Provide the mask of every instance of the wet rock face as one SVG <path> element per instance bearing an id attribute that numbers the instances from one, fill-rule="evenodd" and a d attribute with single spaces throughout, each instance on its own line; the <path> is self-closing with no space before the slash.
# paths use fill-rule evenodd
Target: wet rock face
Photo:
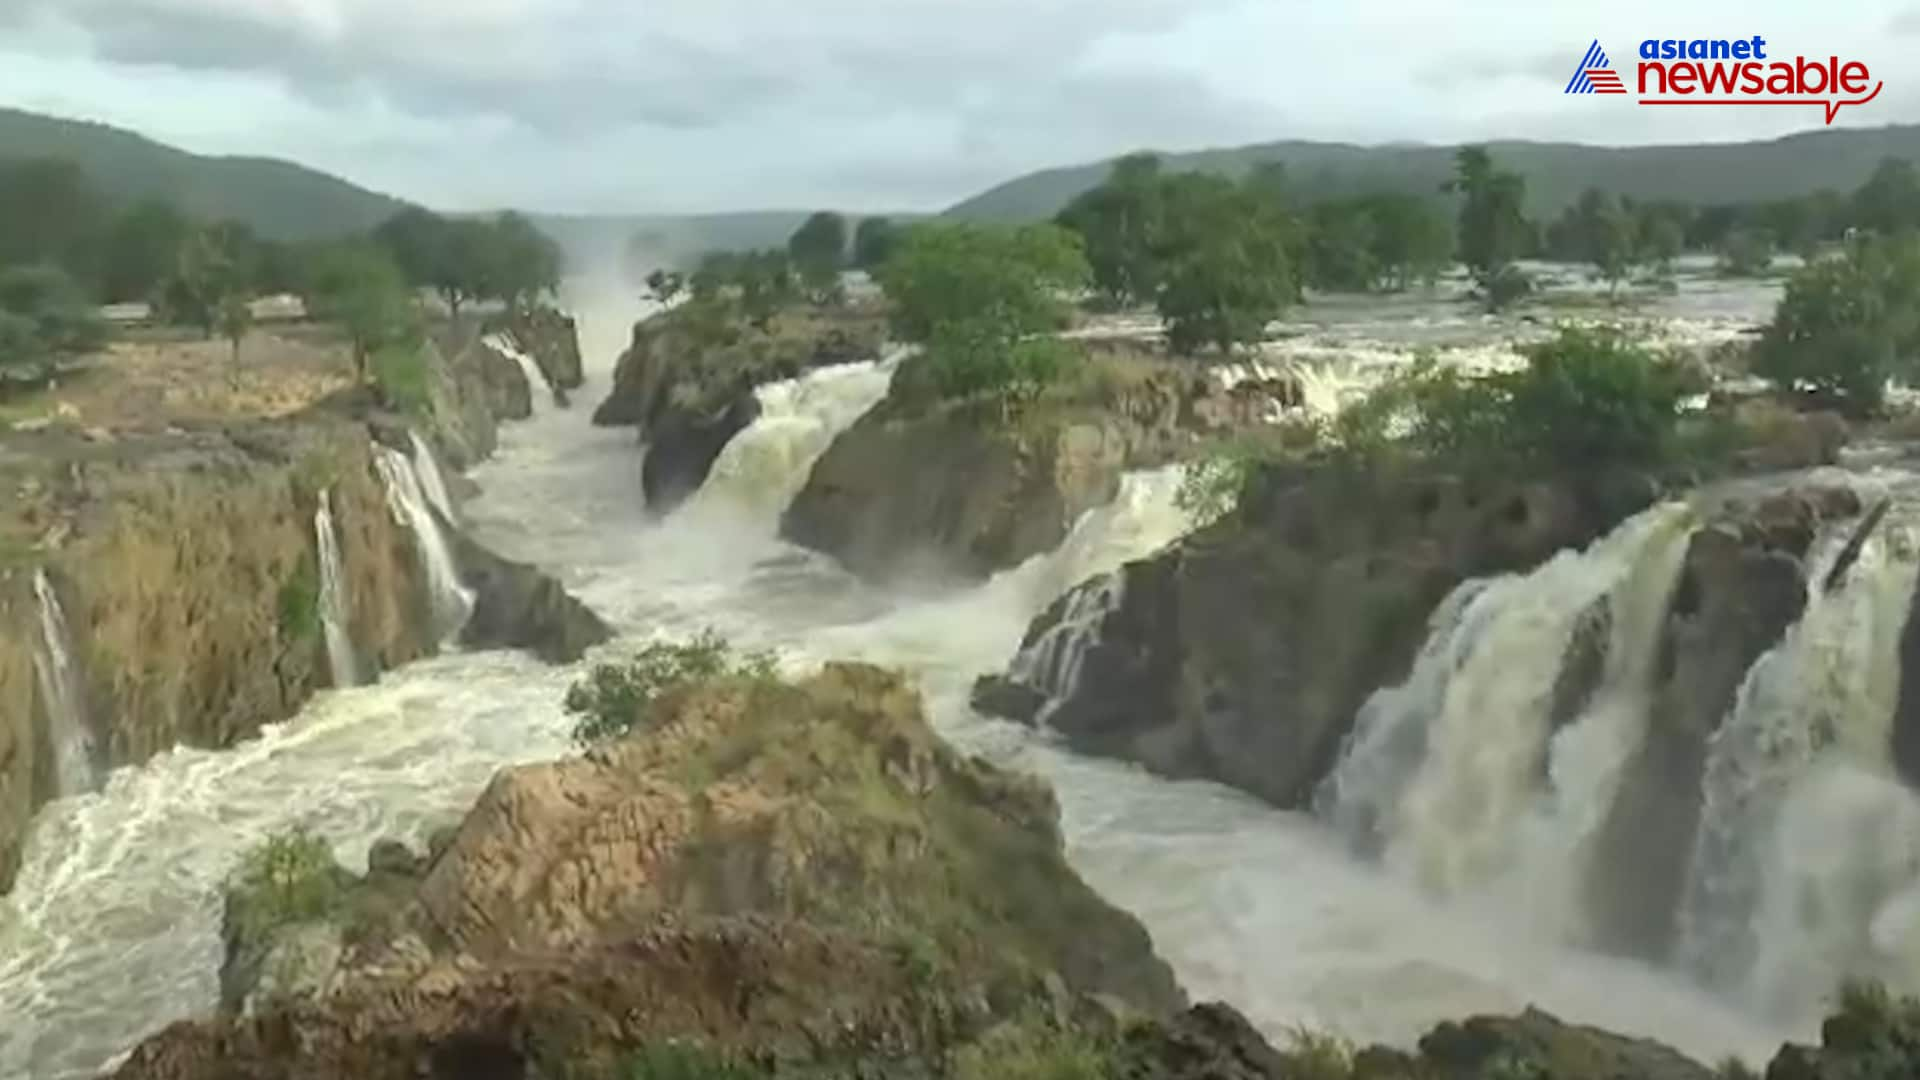
<path id="1" fill-rule="evenodd" d="M 758 418 L 760 405 L 753 390 L 762 384 L 796 377 L 818 366 L 878 360 L 885 334 L 884 319 L 875 312 L 856 309 L 797 309 L 779 314 L 763 330 L 741 321 L 713 329 L 694 329 L 686 306 L 648 318 L 635 326 L 631 343 L 617 365 L 612 388 L 592 418 L 598 426 L 635 426 L 646 449 L 642 488 L 650 511 L 667 514 L 701 486 L 718 454 L 733 437 Z"/>
<path id="2" fill-rule="evenodd" d="M 1798 619 L 1804 609 L 1809 571 L 1805 560 L 1821 524 L 1857 517 L 1862 509 L 1857 496 L 1845 488 L 1808 488 L 1726 505 L 1715 512 L 1690 540 L 1662 633 L 1648 736 L 1623 772 L 1622 787 L 1599 839 L 1601 855 L 1594 860 L 1589 906 L 1600 940 L 1609 948 L 1659 961 L 1669 955 L 1673 924 L 1700 815 L 1699 795 L 1709 740 L 1731 710 L 1747 671 Z"/>
<path id="3" fill-rule="evenodd" d="M 474 607 L 459 637 L 463 646 L 475 649 L 525 649 L 549 663 L 571 663 L 589 648 L 612 638 L 612 630 L 598 615 L 538 568 L 503 558 L 463 534 L 453 532 L 455 558 L 462 581 L 475 592 Z"/>
<path id="4" fill-rule="evenodd" d="M 520 348 L 533 359 L 560 402 L 564 404 L 566 391 L 580 387 L 585 381 L 575 318 L 546 306 L 513 311 L 508 317 L 506 329 Z"/>
<path id="5" fill-rule="evenodd" d="M 642 486 L 647 510 L 658 517 L 669 513 L 700 489 L 725 446 L 739 433 L 751 425 L 761 414 L 761 404 L 751 392 L 738 396 L 714 414 L 703 415 L 681 410 L 669 411 L 654 428 L 642 465 Z"/>
<path id="6" fill-rule="evenodd" d="M 1652 488 L 1623 477 L 1594 477 L 1581 486 L 1497 482 L 1475 485 L 1451 476 L 1334 477 L 1300 469 L 1275 469 L 1255 477 L 1236 514 L 1157 555 L 1122 570 L 1123 598 L 1103 619 L 1074 692 L 1050 706 L 1046 722 L 1083 751 L 1137 760 L 1163 775 L 1217 778 L 1285 806 L 1302 807 L 1333 761 L 1360 705 L 1375 689 L 1403 680 L 1425 635 L 1427 615 L 1460 581 L 1535 564 L 1564 547 L 1584 545 L 1651 501 Z M 1029 645 L 1047 631 L 1048 614 L 1028 631 Z"/>
<path id="7" fill-rule="evenodd" d="M 887 400 L 835 439 L 782 519 L 783 537 L 833 556 L 859 576 L 876 581 L 925 578 L 976 581 L 1058 546 L 1080 515 L 1113 500 L 1125 471 L 1176 461 L 1200 439 L 1263 423 L 1276 402 L 1246 383 L 1228 391 L 1203 374 L 1172 367 L 1153 357 L 1128 357 L 1128 374 L 1071 400 L 1043 400 L 1011 414 L 991 404 L 934 401 L 916 383 L 910 360 L 900 369 Z M 1096 350 L 1087 364 L 1120 363 L 1109 351 Z"/>
<path id="8" fill-rule="evenodd" d="M 1443 1023 L 1419 1041 L 1419 1061 L 1435 1075 L 1446 1078 L 1474 1078 L 1491 1075 L 1546 1076 L 1559 1080 L 1609 1080 L 1631 1077 L 1635 1080 L 1714 1080 L 1715 1072 L 1660 1043 L 1621 1036 L 1596 1028 L 1568 1024 L 1542 1010 L 1530 1009 L 1515 1017 L 1476 1017 L 1460 1023 Z"/>

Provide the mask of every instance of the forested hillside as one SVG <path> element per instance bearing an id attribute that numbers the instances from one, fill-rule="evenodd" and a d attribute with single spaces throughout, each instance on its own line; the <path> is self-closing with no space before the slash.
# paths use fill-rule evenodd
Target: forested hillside
<path id="1" fill-rule="evenodd" d="M 391 216 L 406 204 L 303 166 L 276 159 L 198 156 L 110 126 L 0 108 L 0 160 L 47 158 L 74 162 L 94 188 L 119 203 L 161 200 L 196 218 L 241 222 L 266 239 L 304 240 L 362 231 Z"/>
<path id="2" fill-rule="evenodd" d="M 1669 200 L 1701 204 L 1762 201 L 1807 194 L 1825 188 L 1846 192 L 1860 186 L 1884 157 L 1920 158 L 1920 125 L 1899 125 L 1870 129 L 1815 130 L 1765 142 L 1625 147 L 1510 141 L 1487 143 L 1488 149 L 1527 180 L 1530 214 L 1550 217 L 1574 202 L 1582 191 L 1592 186 L 1641 200 Z M 1200 170 L 1240 176 L 1262 162 L 1281 162 L 1288 171 L 1290 187 L 1308 197 L 1370 193 L 1431 193 L 1452 175 L 1456 146 L 1379 146 L 1289 141 L 1163 156 L 1168 171 Z M 1110 161 L 1037 172 L 1004 183 L 948 209 L 947 216 L 966 220 L 1017 221 L 1045 219 L 1106 177 Z"/>

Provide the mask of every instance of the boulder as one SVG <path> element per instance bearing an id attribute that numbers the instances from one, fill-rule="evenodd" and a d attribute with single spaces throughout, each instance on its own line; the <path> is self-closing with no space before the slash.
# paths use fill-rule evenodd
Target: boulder
<path id="1" fill-rule="evenodd" d="M 1559 1080 L 1715 1080 L 1715 1072 L 1660 1043 L 1615 1034 L 1601 1029 L 1570 1024 L 1536 1008 L 1513 1017 L 1475 1017 L 1462 1022 L 1444 1022 L 1419 1041 L 1420 1061 L 1437 1080 L 1474 1080 L 1491 1075 L 1541 1076 Z"/>
<path id="2" fill-rule="evenodd" d="M 1357 476 L 1301 465 L 1269 467 L 1253 476 L 1236 513 L 1120 573 L 1118 598 L 1082 643 L 1081 674 L 1072 692 L 1051 704 L 1046 721 L 1081 751 L 1128 758 L 1166 775 L 1220 779 L 1287 807 L 1302 807 L 1333 762 L 1359 707 L 1374 690 L 1403 680 L 1426 634 L 1428 613 L 1466 578 L 1532 566 L 1564 547 L 1584 545 L 1651 501 L 1652 488 L 1626 477 L 1594 476 L 1563 484 L 1425 473 Z M 1032 649 L 1071 603 L 1069 597 L 1036 620 L 1022 645 Z"/>
<path id="3" fill-rule="evenodd" d="M 566 591 L 560 583 L 538 568 L 501 557 L 463 533 L 449 529 L 460 578 L 475 594 L 473 609 L 459 637 L 463 646 L 476 649 L 523 649 L 552 664 L 569 663 L 580 658 L 588 648 L 611 639 L 613 630 L 593 611 Z"/>

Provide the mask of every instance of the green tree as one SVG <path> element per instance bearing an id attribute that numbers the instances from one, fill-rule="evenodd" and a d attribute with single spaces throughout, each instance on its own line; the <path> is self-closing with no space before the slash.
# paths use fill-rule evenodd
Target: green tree
<path id="1" fill-rule="evenodd" d="M 1483 146 L 1462 147 L 1455 156 L 1455 176 L 1443 188 L 1460 196 L 1458 223 L 1458 254 L 1480 284 L 1492 308 L 1502 306 L 1501 300 L 1510 298 L 1511 288 L 1491 288 L 1503 277 L 1511 277 L 1513 263 L 1527 250 L 1532 230 L 1524 215 L 1525 181 L 1519 174 L 1496 169 L 1492 158 Z"/>
<path id="2" fill-rule="evenodd" d="M 1005 226 L 960 224 L 915 226 L 904 231 L 897 251 L 880 269 L 880 281 L 893 305 L 893 324 L 902 339 L 926 345 L 917 370 L 925 373 L 937 394 L 946 398 L 995 393 L 1008 398 L 1028 397 L 1061 376 L 1073 359 L 1061 343 L 1043 337 L 1064 322 L 1067 310 L 1065 297 L 1085 287 L 1089 272 L 1077 235 L 1053 225 Z"/>
<path id="3" fill-rule="evenodd" d="M 645 281 L 651 298 L 662 305 L 670 304 L 684 290 L 686 282 L 684 275 L 678 272 L 661 269 L 656 269 L 647 275 Z"/>
<path id="4" fill-rule="evenodd" d="M 83 290 L 67 272 L 57 266 L 44 264 L 0 268 L 0 374 L 33 381 L 42 377 L 61 356 L 80 354 L 97 348 L 106 340 L 107 328 Z"/>
<path id="5" fill-rule="evenodd" d="M 1803 393 L 1856 414 L 1869 414 L 1881 408 L 1888 378 L 1908 374 L 1920 346 L 1920 250 L 1912 239 L 1878 237 L 1853 243 L 1842 257 L 1818 260 L 1795 273 L 1754 354 L 1753 370 L 1787 392 Z"/>
<path id="6" fill-rule="evenodd" d="M 1770 269 L 1773 259 L 1772 239 L 1763 231 L 1755 228 L 1737 227 L 1724 234 L 1717 248 L 1717 271 L 1724 276 L 1735 277 L 1757 276 Z"/>
<path id="7" fill-rule="evenodd" d="M 1165 184 L 1163 236 L 1156 253 L 1164 270 L 1157 303 L 1173 350 L 1189 354 L 1206 344 L 1227 352 L 1235 345 L 1259 341 L 1266 327 L 1298 293 L 1289 251 L 1293 223 L 1273 200 L 1220 177 L 1204 174 L 1183 174 Z"/>
<path id="8" fill-rule="evenodd" d="M 1363 200 L 1322 201 L 1311 208 L 1306 226 L 1308 234 L 1304 272 L 1307 285 L 1322 291 L 1365 292 L 1375 288 L 1384 271 L 1376 257 L 1381 245 L 1379 226 L 1369 205 Z"/>
<path id="9" fill-rule="evenodd" d="M 153 300 L 159 297 L 178 267 L 181 252 L 194 231 L 192 223 L 169 203 L 149 199 L 130 207 L 115 219 L 106 237 L 103 276 L 103 297 L 110 302 Z"/>
<path id="10" fill-rule="evenodd" d="M 1431 285 L 1452 259 L 1454 239 L 1451 224 L 1432 200 L 1405 194 L 1383 194 L 1367 201 L 1373 223 L 1374 248 L 1373 260 L 1385 286 L 1397 290 L 1409 289 L 1415 282 Z"/>
<path id="11" fill-rule="evenodd" d="M 310 273 L 306 300 L 309 311 L 317 317 L 339 323 L 351 340 L 357 375 L 363 380 L 369 375 L 369 360 L 376 352 L 397 347 L 406 348 L 417 345 L 420 333 L 418 314 L 405 275 L 380 246 L 362 243 L 345 243 L 320 252 Z"/>
<path id="12" fill-rule="evenodd" d="M 783 251 L 770 249 L 746 254 L 736 264 L 735 281 L 739 289 L 741 310 L 755 327 L 766 331 L 776 313 L 798 297 L 798 284 L 788 254 Z"/>
<path id="13" fill-rule="evenodd" d="M 813 214 L 790 236 L 787 247 L 788 260 L 809 295 L 818 302 L 828 299 L 834 294 L 847 257 L 848 233 L 845 220 L 839 213 L 821 211 Z"/>
<path id="14" fill-rule="evenodd" d="M 563 258 L 559 245 L 543 233 L 524 215 L 509 210 L 501 214 L 490 226 L 490 234 L 481 256 L 485 266 L 479 288 L 486 294 L 503 301 L 514 310 L 529 308 L 558 290 Z"/>
<path id="15" fill-rule="evenodd" d="M 225 225 L 208 225 L 195 229 L 178 253 L 173 277 L 162 289 L 161 314 L 168 322 L 199 327 L 209 339 L 218 332 L 220 310 L 226 297 L 246 294 L 250 276 L 245 245 L 252 237 L 240 229 Z"/>
<path id="16" fill-rule="evenodd" d="M 436 287 L 448 255 L 450 224 L 445 218 L 421 208 L 410 207 L 397 213 L 373 230 L 372 239 L 383 248 L 410 284 L 418 288 Z"/>
<path id="17" fill-rule="evenodd" d="M 1911 161 L 1886 157 L 1853 196 L 1852 216 L 1857 225 L 1883 235 L 1890 235 L 1920 226 L 1920 174 Z"/>
<path id="18" fill-rule="evenodd" d="M 888 217 L 868 217 L 860 220 L 854 234 L 853 246 L 854 250 L 853 261 L 856 267 L 871 272 L 875 270 L 889 258 L 898 240 L 898 229 Z"/>
<path id="19" fill-rule="evenodd" d="M 1164 179 L 1159 158 L 1150 154 L 1134 154 L 1117 160 L 1105 182 L 1075 198 L 1057 217 L 1057 223 L 1079 234 L 1095 288 L 1116 306 L 1128 306 L 1155 298 L 1162 269 L 1158 249 L 1162 241 Z"/>

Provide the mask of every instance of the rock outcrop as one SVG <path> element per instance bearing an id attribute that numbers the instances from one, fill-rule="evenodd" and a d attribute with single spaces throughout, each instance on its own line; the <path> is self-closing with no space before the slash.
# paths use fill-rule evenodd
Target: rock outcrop
<path id="1" fill-rule="evenodd" d="M 483 345 L 471 326 L 451 329 L 424 345 L 425 411 L 402 419 L 380 413 L 369 390 L 352 386 L 346 349 L 287 343 L 281 365 L 254 372 L 254 401 L 306 400 L 285 412 L 213 419 L 201 413 L 172 417 L 142 397 L 119 429 L 53 423 L 0 438 L 0 646 L 0 890 L 10 884 L 33 811 L 56 794 L 48 704 L 35 672 L 35 655 L 45 651 L 34 573 L 43 571 L 63 611 L 86 725 L 101 769 L 135 763 L 176 745 L 225 747 L 289 716 L 331 679 L 318 613 L 320 582 L 314 518 L 323 491 L 331 503 L 350 618 L 347 630 L 363 669 L 390 669 L 434 650 L 431 604 L 413 538 L 395 517 L 371 455 L 379 433 L 404 449 L 403 425 L 415 428 L 452 467 L 470 464 L 493 450 L 500 420 L 526 414 L 527 380 L 516 363 Z M 470 561 L 486 602 L 474 639 L 524 646 L 554 657 L 574 656 L 605 629 L 549 582 L 477 556 Z M 184 384 L 225 375 L 188 367 L 177 374 Z"/>
<path id="2" fill-rule="evenodd" d="M 1117 1014 L 1174 1018 L 1186 1002 L 1137 922 L 1106 904 L 1067 868 L 1050 790 L 949 750 L 927 727 L 917 695 L 900 676 L 862 665 L 833 664 L 801 682 L 742 677 L 670 690 L 651 707 L 645 729 L 572 760 L 504 770 L 426 864 L 383 847 L 331 910 L 335 921 L 298 921 L 242 936 L 233 927 L 260 927 L 260 898 L 239 891 L 228 898 L 229 954 L 223 997 L 240 1016 L 176 1025 L 135 1051 L 120 1076 L 303 1076 L 528 1075 L 565 1066 L 595 1076 L 665 1040 L 688 1040 L 759 1064 L 864 1065 L 886 1075 L 945 1075 L 946 1053 L 1010 1021 L 1099 1027 L 1117 1041 Z M 1143 1040 L 1141 1053 L 1212 1044 L 1220 1061 L 1249 1055 L 1260 1040 L 1228 1009 L 1194 1018 L 1169 1044 Z M 450 1059 L 487 1071 L 446 1072 Z"/>
<path id="3" fill-rule="evenodd" d="M 1174 461 L 1207 437 L 1223 435 L 1266 420 L 1277 402 L 1244 386 L 1231 389 L 1201 371 L 1110 351 L 1089 357 L 1087 379 L 1009 415 L 994 403 L 929 401 L 912 387 L 912 367 L 903 367 L 887 400 L 835 439 L 782 519 L 783 537 L 833 556 L 855 573 L 871 580 L 918 578 L 977 580 L 1056 547 L 1083 512 L 1112 501 L 1125 471 Z"/>
<path id="4" fill-rule="evenodd" d="M 1651 501 L 1652 488 L 1627 477 L 1593 478 L 1580 485 L 1498 480 L 1475 483 L 1439 473 L 1367 478 L 1324 472 L 1313 466 L 1273 467 L 1255 474 L 1237 512 L 1155 556 L 1123 567 L 1116 582 L 1084 584 L 1080 590 L 1109 589 L 1117 599 L 1078 607 L 1094 620 L 1073 692 L 1049 706 L 1047 722 L 1081 751 L 1135 759 L 1166 775 L 1218 778 L 1287 807 L 1304 806 L 1316 781 L 1329 769 L 1360 704 L 1376 689 L 1404 678 L 1424 637 L 1428 613 L 1465 578 L 1529 567 L 1564 547 L 1584 545 Z M 1022 647 L 1035 646 L 1076 604 L 1070 593 L 1034 622 Z M 1015 698 L 1005 685 L 988 681 L 974 698 L 988 709 Z"/>
<path id="5" fill-rule="evenodd" d="M 611 639 L 613 631 L 598 615 L 564 589 L 559 582 L 537 568 L 501 557 L 463 534 L 454 533 L 454 555 L 462 580 L 475 593 L 474 606 L 460 637 L 461 645 L 476 649 L 524 649 L 550 663 L 569 663 L 579 659 L 588 648 Z"/>
<path id="6" fill-rule="evenodd" d="M 505 329 L 517 346 L 532 358 L 558 399 L 564 404 L 564 392 L 583 386 L 584 376 L 576 322 L 572 317 L 550 307 L 536 306 L 513 311 L 506 317 Z"/>
<path id="7" fill-rule="evenodd" d="M 763 329 L 738 319 L 714 322 L 700 305 L 686 304 L 636 324 L 630 347 L 620 358 L 610 393 L 593 415 L 594 423 L 604 426 L 635 426 L 647 451 L 643 479 L 648 508 L 665 514 L 699 488 L 724 445 L 758 416 L 757 385 L 796 377 L 815 367 L 879 359 L 885 335 L 884 319 L 872 309 L 795 309 L 780 313 Z"/>

